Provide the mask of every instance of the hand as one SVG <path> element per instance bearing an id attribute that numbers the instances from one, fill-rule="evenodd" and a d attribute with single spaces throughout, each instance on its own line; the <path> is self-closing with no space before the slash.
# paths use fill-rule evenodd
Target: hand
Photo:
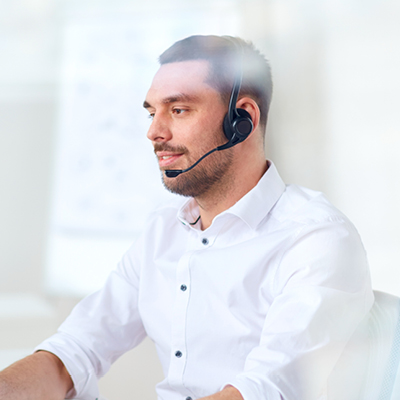
<path id="1" fill-rule="evenodd" d="M 238 390 L 232 386 L 228 385 L 221 391 L 217 393 L 203 398 L 198 400 L 244 400 L 242 396 Z"/>

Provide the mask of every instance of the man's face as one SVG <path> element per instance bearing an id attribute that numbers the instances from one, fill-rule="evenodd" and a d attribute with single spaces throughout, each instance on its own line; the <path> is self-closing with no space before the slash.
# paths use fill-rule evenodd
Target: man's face
<path id="1" fill-rule="evenodd" d="M 214 148 L 227 142 L 222 130 L 222 123 L 227 107 L 223 104 L 219 93 L 207 83 L 209 65 L 207 61 L 200 60 L 171 63 L 162 65 L 154 78 L 143 106 L 149 111 L 152 121 L 147 136 L 152 142 L 159 165 L 161 171 L 173 169 L 185 169 L 191 166 L 203 155 Z M 232 153 L 229 149 L 221 152 L 216 152 L 207 157 L 191 170 L 174 178 L 168 178 L 163 173 L 163 181 L 166 188 L 172 192 L 186 196 L 199 197 L 207 193 L 213 188 L 221 188 L 230 181 L 228 172 L 232 165 Z"/>

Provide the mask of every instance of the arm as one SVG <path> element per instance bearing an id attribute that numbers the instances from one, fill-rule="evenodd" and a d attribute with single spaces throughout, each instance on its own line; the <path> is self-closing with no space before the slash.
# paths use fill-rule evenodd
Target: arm
<path id="1" fill-rule="evenodd" d="M 221 391 L 217 393 L 210 396 L 205 397 L 198 400 L 243 400 L 243 398 L 240 393 L 235 387 L 228 385 Z"/>
<path id="2" fill-rule="evenodd" d="M 48 352 L 38 352 L 13 364 L 4 370 L 0 372 L 0 400 L 60 400 L 64 399 L 67 392 L 72 388 L 73 384 L 71 379 L 66 369 L 60 359 Z"/>
<path id="3" fill-rule="evenodd" d="M 266 316 L 259 344 L 248 354 L 243 371 L 227 383 L 236 386 L 246 400 L 265 398 L 273 400 L 286 399 L 306 400 L 319 398 L 324 391 L 330 374 L 350 337 L 373 304 L 373 299 L 365 253 L 356 231 L 345 219 L 323 220 L 316 224 L 307 224 L 293 236 L 293 242 L 281 256 L 274 277 L 274 297 Z"/>
<path id="4" fill-rule="evenodd" d="M 138 344 L 146 336 L 137 307 L 138 299 L 137 293 L 138 281 L 131 265 L 130 255 L 126 254 L 116 271 L 112 271 L 102 289 L 83 299 L 73 310 L 70 315 L 59 328 L 58 332 L 37 346 L 35 350 L 43 350 L 56 355 L 60 359 L 71 376 L 74 386 L 72 390 L 67 393 L 68 398 L 92 399 L 99 398 L 98 379 L 106 374 L 112 364 L 118 357 Z"/>

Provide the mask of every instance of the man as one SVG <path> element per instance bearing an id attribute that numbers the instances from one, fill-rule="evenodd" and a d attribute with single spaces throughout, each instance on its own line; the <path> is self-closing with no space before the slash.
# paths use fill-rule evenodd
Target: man
<path id="1" fill-rule="evenodd" d="M 264 136 L 272 88 L 268 63 L 251 45 L 236 38 L 208 36 L 193 36 L 178 42 L 160 56 L 161 67 L 155 76 L 144 102 L 152 120 L 147 136 L 153 144 L 166 188 L 185 197 L 161 207 L 152 215 L 142 236 L 122 259 L 116 270 L 112 272 L 103 289 L 83 300 L 75 309 L 56 334 L 38 347 L 40 351 L 4 371 L 0 381 L 3 392 L 1 399 L 52 399 L 75 398 L 89 400 L 98 398 L 97 378 L 105 374 L 113 361 L 137 344 L 147 335 L 154 341 L 166 377 L 156 388 L 159 400 L 261 400 L 309 400 L 325 398 L 327 380 L 346 343 L 371 306 L 373 299 L 365 253 L 357 232 L 350 222 L 319 193 L 295 186 L 285 186 L 272 163 L 264 160 Z M 237 99 L 234 92 L 240 89 Z"/>

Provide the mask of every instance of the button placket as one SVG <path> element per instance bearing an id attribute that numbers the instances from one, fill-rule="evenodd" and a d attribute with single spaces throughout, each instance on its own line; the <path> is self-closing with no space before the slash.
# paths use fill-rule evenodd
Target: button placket
<path id="1" fill-rule="evenodd" d="M 172 315 L 171 358 L 168 379 L 169 384 L 176 390 L 181 390 L 183 386 L 183 375 L 185 368 L 187 355 L 186 344 L 186 321 L 189 298 L 188 294 L 190 285 L 189 263 L 192 253 L 192 251 L 184 254 L 178 263 L 176 270 L 176 294 L 175 301 L 173 306 Z"/>

